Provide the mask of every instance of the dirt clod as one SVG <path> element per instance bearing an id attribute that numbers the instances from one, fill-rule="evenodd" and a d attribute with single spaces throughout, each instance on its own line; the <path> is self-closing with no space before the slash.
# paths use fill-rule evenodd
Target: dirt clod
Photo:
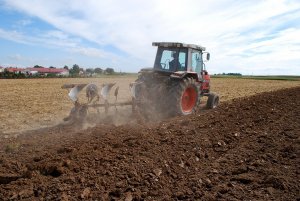
<path id="1" fill-rule="evenodd" d="M 82 199 L 86 199 L 89 198 L 90 194 L 91 193 L 90 188 L 85 188 L 82 193 L 81 196 Z"/>

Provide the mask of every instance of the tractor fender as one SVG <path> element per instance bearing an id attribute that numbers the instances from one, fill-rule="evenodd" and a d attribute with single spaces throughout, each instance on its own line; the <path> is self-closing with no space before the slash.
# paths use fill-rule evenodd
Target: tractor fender
<path id="1" fill-rule="evenodd" d="M 191 77 L 192 78 L 196 81 L 198 82 L 199 81 L 198 74 L 195 72 L 179 71 L 177 71 L 173 73 L 170 76 L 171 79 L 176 79 L 181 80 L 185 78 Z"/>

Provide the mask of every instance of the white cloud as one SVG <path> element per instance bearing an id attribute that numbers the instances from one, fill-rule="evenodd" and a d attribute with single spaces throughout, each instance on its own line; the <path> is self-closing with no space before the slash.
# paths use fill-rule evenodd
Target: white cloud
<path id="1" fill-rule="evenodd" d="M 7 31 L 0 28 L 0 38 L 2 38 L 20 43 L 29 45 L 38 46 L 36 45 L 43 46 L 53 48 L 62 48 L 67 51 L 71 52 L 75 52 L 86 56 L 102 58 L 107 57 L 117 58 L 118 56 L 114 54 L 110 53 L 108 53 L 100 49 L 82 46 L 80 39 L 76 38 L 71 38 L 66 34 L 63 32 L 55 30 L 47 31 L 48 32 L 43 32 L 38 35 L 33 35 L 29 36 L 21 32 L 13 31 Z"/>
<path id="2" fill-rule="evenodd" d="M 56 27 L 59 31 L 50 32 L 43 38 L 37 39 L 30 39 L 29 42 L 44 43 L 47 37 L 51 38 L 50 43 L 46 41 L 47 45 L 68 47 L 72 51 L 85 55 L 110 58 L 111 54 L 105 52 L 101 49 L 82 45 L 81 41 L 76 41 L 68 36 L 70 35 L 97 43 L 101 46 L 109 45 L 117 48 L 128 54 L 131 61 L 125 60 L 129 68 L 130 63 L 135 64 L 134 69 L 125 69 L 123 70 L 138 70 L 141 64 L 149 65 L 153 63 L 155 49 L 150 46 L 152 41 L 179 41 L 204 45 L 212 54 L 212 61 L 207 65 L 211 67 L 213 73 L 235 70 L 245 72 L 252 72 L 263 73 L 263 69 L 273 68 L 273 69 L 294 67 L 293 73 L 300 74 L 299 38 L 300 28 L 300 12 L 291 12 L 300 9 L 300 2 L 287 0 L 244 1 L 222 0 L 203 1 L 195 0 L 182 1 L 178 0 L 168 0 L 140 1 L 136 0 L 122 1 L 118 0 L 106 1 L 91 0 L 87 1 L 75 0 L 71 1 L 65 0 L 57 1 L 35 0 L 6 0 L 6 4 L 10 7 L 41 19 Z M 120 65 L 124 63 L 125 58 L 115 56 L 112 60 Z M 19 33 L 12 33 L 14 40 L 23 41 Z M 291 20 L 298 20 L 298 24 L 285 24 Z M 288 26 L 278 30 L 279 26 Z M 11 35 L 5 37 L 12 39 Z"/>
<path id="3" fill-rule="evenodd" d="M 27 26 L 33 23 L 32 22 L 32 21 L 28 19 L 24 19 L 19 21 L 16 23 L 20 26 Z"/>
<path id="4" fill-rule="evenodd" d="M 79 47 L 77 48 L 73 48 L 72 51 L 75 52 L 79 53 L 83 55 L 93 57 L 98 57 L 100 58 L 103 57 L 101 58 L 106 57 L 104 56 L 108 54 L 106 53 L 105 52 L 95 48 L 89 48 Z"/>
<path id="5" fill-rule="evenodd" d="M 8 56 L 10 59 L 18 61 L 22 60 L 24 58 L 19 54 L 14 54 L 16 55 L 12 55 Z"/>
<path id="6" fill-rule="evenodd" d="M 0 28 L 0 37 L 4 39 L 14 41 L 19 43 L 28 44 L 29 44 L 28 41 L 24 40 L 24 36 L 20 33 L 16 31 L 7 31 Z"/>

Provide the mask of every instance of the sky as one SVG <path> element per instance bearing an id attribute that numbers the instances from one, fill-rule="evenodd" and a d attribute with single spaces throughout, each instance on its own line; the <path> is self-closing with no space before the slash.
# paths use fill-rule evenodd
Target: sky
<path id="1" fill-rule="evenodd" d="M 205 64 L 210 74 L 223 73 L 241 73 L 245 75 L 300 75 L 300 0 L 188 0 L 184 1 L 180 0 L 112 0 L 108 1 L 96 0 L 0 0 L 0 65 L 24 67 L 36 65 L 62 67 L 66 65 L 72 67 L 74 63 L 84 68 L 107 67 L 112 67 L 118 72 L 137 72 L 142 68 L 153 66 L 156 51 L 156 47 L 152 47 L 152 42 L 181 42 L 204 46 L 211 55 L 211 59 Z"/>

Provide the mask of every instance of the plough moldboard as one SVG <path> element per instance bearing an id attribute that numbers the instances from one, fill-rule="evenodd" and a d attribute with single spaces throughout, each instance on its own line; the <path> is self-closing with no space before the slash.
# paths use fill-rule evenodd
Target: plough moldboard
<path id="1" fill-rule="evenodd" d="M 61 88 L 69 90 L 68 96 L 75 106 L 72 108 L 68 117 L 64 118 L 64 121 L 84 120 L 86 118 L 89 108 L 96 108 L 99 114 L 99 108 L 104 108 L 105 114 L 108 114 L 109 108 L 114 107 L 117 112 L 117 107 L 122 106 L 132 106 L 132 111 L 134 114 L 136 106 L 135 89 L 136 83 L 130 83 L 129 87 L 131 94 L 131 100 L 126 101 L 122 102 L 117 102 L 118 100 L 119 86 L 116 86 L 116 83 L 110 83 L 102 84 L 100 90 L 97 85 L 92 83 L 87 84 L 64 84 Z M 87 102 L 79 101 L 79 94 L 84 88 L 86 92 L 86 96 Z M 114 94 L 115 98 L 113 103 L 110 103 L 108 99 L 110 92 L 114 87 Z"/>

